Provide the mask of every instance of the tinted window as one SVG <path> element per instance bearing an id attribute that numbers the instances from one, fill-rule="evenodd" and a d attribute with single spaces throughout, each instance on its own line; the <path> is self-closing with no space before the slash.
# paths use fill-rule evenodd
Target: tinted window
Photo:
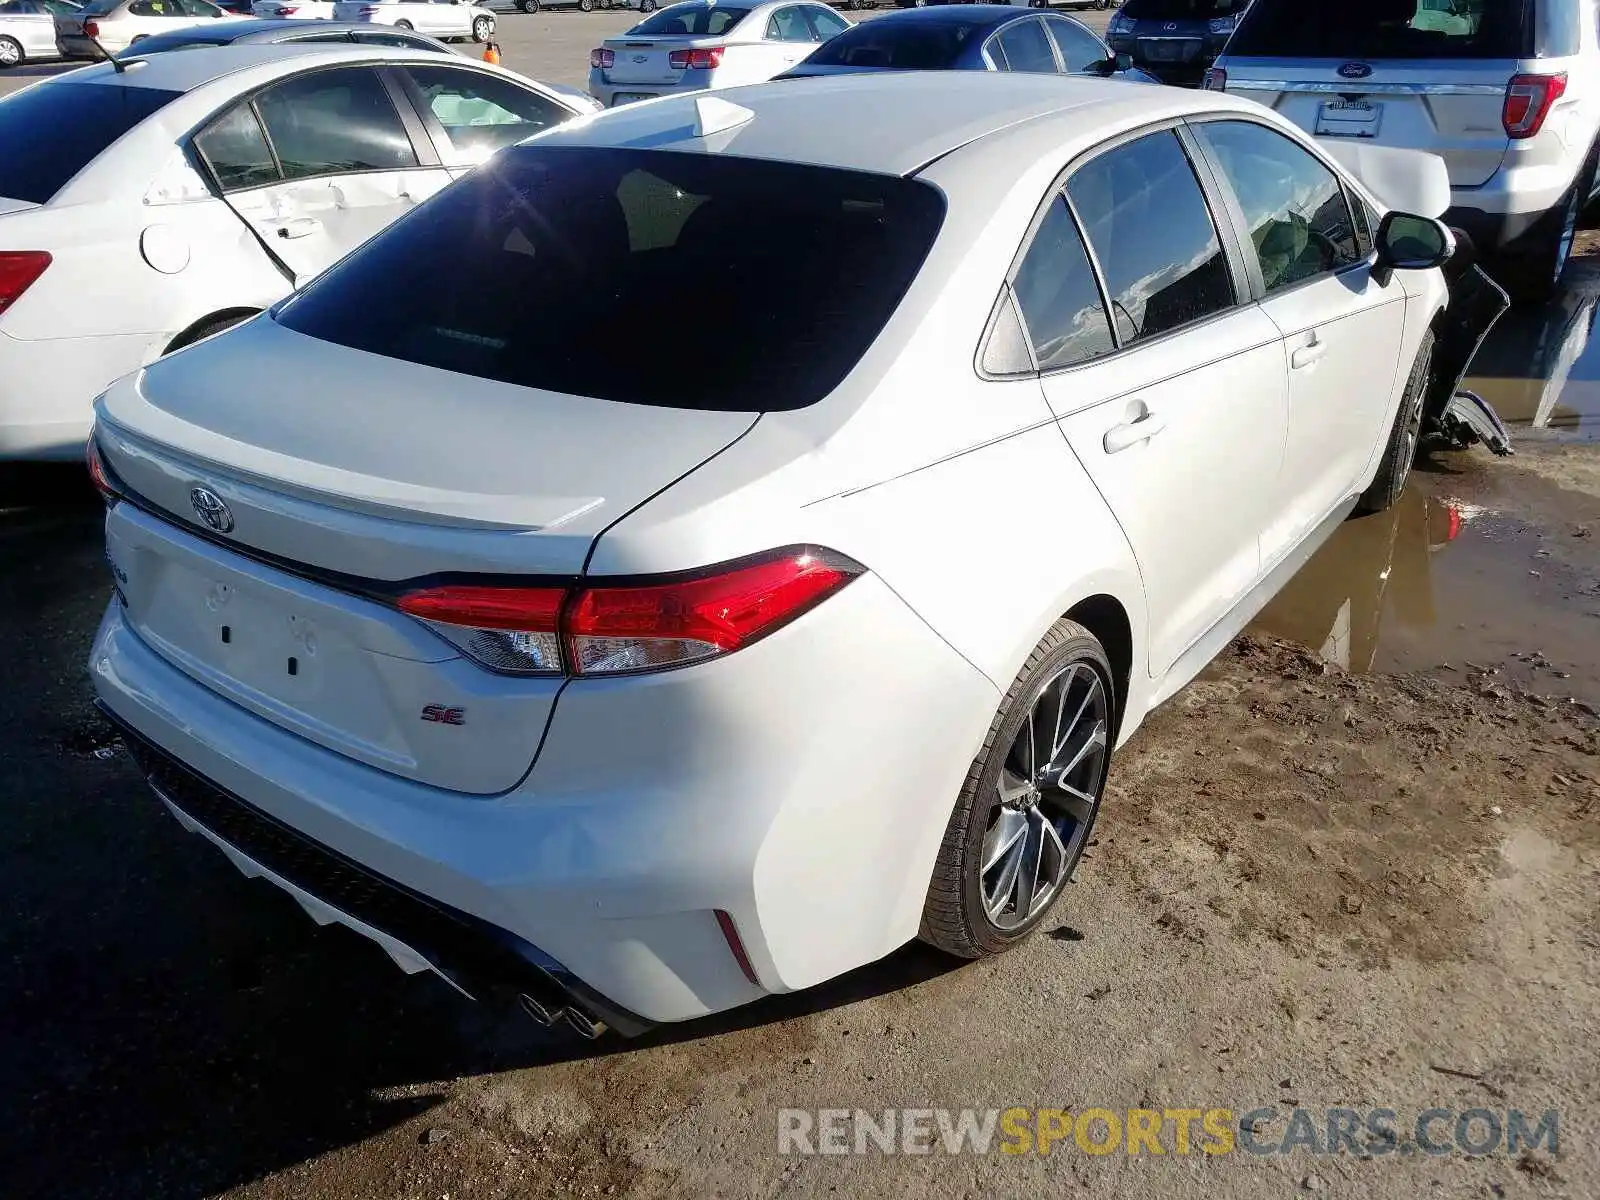
<path id="1" fill-rule="evenodd" d="M 1055 72 L 1057 68 L 1051 44 L 1038 19 L 1031 18 L 1008 26 L 995 36 L 1004 56 L 1004 68 L 1014 72 Z M 997 57 L 996 66 L 1001 65 Z"/>
<path id="2" fill-rule="evenodd" d="M 130 57 L 144 57 L 177 49 L 192 48 L 203 48 L 229 44 L 233 39 L 234 35 L 226 31 L 213 32 L 208 30 L 186 30 L 150 36 L 140 39 L 137 44 L 117 54 L 117 58 Z"/>
<path id="3" fill-rule="evenodd" d="M 365 45 L 375 45 L 426 50 L 445 53 L 450 53 L 449 47 L 431 39 L 407 35 L 404 31 L 387 31 L 380 29 L 363 29 L 354 31 L 348 35 L 354 42 Z"/>
<path id="4" fill-rule="evenodd" d="M 738 157 L 610 148 L 547 148 L 533 145 L 507 151 L 393 225 L 307 287 L 276 318 L 301 333 L 384 356 L 524 386 L 641 404 L 735 411 L 790 410 L 813 403 L 835 387 L 875 339 L 919 269 L 944 217 L 941 193 L 917 180 Z"/>
<path id="5" fill-rule="evenodd" d="M 1189 160 L 1174 133 L 1155 133 L 1100 155 L 1073 173 L 1067 189 L 1105 276 L 1119 341 L 1123 344 L 1152 337 L 1227 308 L 1235 299 L 1228 267 L 1213 221 Z"/>
<path id="6" fill-rule="evenodd" d="M 1170 20 L 1201 20 L 1224 16 L 1243 11 L 1248 6 L 1249 0 L 1127 0 L 1123 7 L 1126 15 L 1137 20 L 1149 19 Z"/>
<path id="7" fill-rule="evenodd" d="M 479 161 L 493 151 L 520 141 L 569 118 L 571 113 L 547 98 L 485 73 L 444 67 L 420 66 L 405 69 L 421 91 L 424 104 L 441 125 L 450 147 L 461 160 Z"/>
<path id="8" fill-rule="evenodd" d="M 375 70 L 363 68 L 346 68 L 318 72 L 286 81 L 262 94 L 256 102 L 286 179 L 371 170 L 399 169 L 417 165 L 417 159 L 399 116 Z"/>
<path id="9" fill-rule="evenodd" d="M 628 34 L 644 36 L 705 35 L 718 36 L 732 29 L 749 13 L 750 9 L 708 3 L 676 4 L 662 9 L 628 30 Z"/>
<path id="10" fill-rule="evenodd" d="M 50 200 L 68 181 L 122 135 L 178 97 L 180 93 L 149 88 L 62 80 L 40 84 L 0 99 L 0 196 L 40 204 Z"/>
<path id="11" fill-rule="evenodd" d="M 804 12 L 812 25 L 818 41 L 825 41 L 852 27 L 850 23 L 830 10 L 813 7 L 807 7 Z"/>
<path id="12" fill-rule="evenodd" d="M 1085 248 L 1064 200 L 1058 196 L 1051 204 L 1017 272 L 1013 286 L 1040 369 L 1049 370 L 1094 358 L 1115 349 L 1102 300 Z"/>
<path id="13" fill-rule="evenodd" d="M 1057 18 L 1046 20 L 1045 24 L 1060 53 L 1066 71 L 1075 72 L 1082 71 L 1091 64 L 1105 59 L 1110 56 L 1107 47 L 1087 29 L 1071 20 Z"/>
<path id="14" fill-rule="evenodd" d="M 967 47 L 987 33 L 989 24 L 955 21 L 897 21 L 891 17 L 861 23 L 829 40 L 807 58 L 806 64 L 843 65 L 872 68 L 923 69 L 944 69 L 952 65 Z"/>
<path id="15" fill-rule="evenodd" d="M 766 39 L 775 41 L 796 42 L 812 42 L 811 30 L 805 19 L 804 13 L 798 7 L 786 7 L 776 11 L 770 19 L 765 32 Z"/>
<path id="16" fill-rule="evenodd" d="M 1326 57 L 1353 59 L 1420 58 L 1519 58 L 1532 56 L 1533 0 L 1395 0 L 1355 6 L 1347 0 L 1259 0 L 1249 10 L 1228 45 L 1229 56 Z"/>
<path id="17" fill-rule="evenodd" d="M 190 16 L 217 19 L 223 14 L 219 8 L 202 0 L 178 0 L 181 11 Z"/>
<path id="18" fill-rule="evenodd" d="M 251 105 L 241 104 L 214 120 L 195 140 L 196 146 L 224 190 L 231 191 L 278 181 L 281 176 Z"/>
<path id="19" fill-rule="evenodd" d="M 1362 261 L 1353 218 L 1339 180 L 1321 163 L 1282 135 L 1258 125 L 1232 121 L 1209 123 L 1201 127 L 1239 201 L 1268 292 Z"/>
<path id="20" fill-rule="evenodd" d="M 123 0 L 88 0 L 81 10 L 83 15 L 92 16 L 107 15 L 121 6 Z"/>

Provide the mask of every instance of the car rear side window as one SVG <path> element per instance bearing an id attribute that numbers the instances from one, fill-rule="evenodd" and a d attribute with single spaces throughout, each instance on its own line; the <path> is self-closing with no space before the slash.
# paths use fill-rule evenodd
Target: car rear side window
<path id="1" fill-rule="evenodd" d="M 1199 126 L 1220 170 L 1239 201 L 1268 294 L 1363 261 L 1352 212 L 1340 182 L 1327 167 L 1283 135 L 1256 124 L 1238 121 L 1215 121 Z"/>
<path id="2" fill-rule="evenodd" d="M 255 103 L 286 179 L 416 167 L 419 161 L 399 115 L 377 73 L 368 67 L 332 69 L 292 78 L 265 91 Z"/>
<path id="3" fill-rule="evenodd" d="M 1066 190 L 1084 227 L 1104 277 L 1119 345 L 1126 345 L 1166 333 L 1231 307 L 1236 301 L 1230 270 L 1211 213 L 1187 155 L 1174 133 L 1161 131 L 1102 153 L 1073 173 Z"/>
<path id="4" fill-rule="evenodd" d="M 683 3 L 664 8 L 628 30 L 624 36 L 683 36 L 688 35 L 719 36 L 733 29 L 750 13 L 750 9 L 710 3 Z"/>
<path id="5" fill-rule="evenodd" d="M 1471 59 L 1515 59 L 1534 56 L 1534 0 L 1384 0 L 1359 6 L 1346 0 L 1258 0 L 1248 10 L 1227 46 L 1228 57 L 1343 58 L 1357 60 L 1436 58 Z"/>
<path id="6" fill-rule="evenodd" d="M 46 203 L 88 164 L 128 131 L 179 97 L 181 93 L 115 83 L 81 82 L 63 79 L 36 85 L 0 100 L 0 197 L 38 204 Z"/>
<path id="7" fill-rule="evenodd" d="M 252 105 L 243 102 L 213 120 L 195 139 L 195 145 L 223 190 L 229 192 L 277 182 L 282 178 Z"/>
<path id="8" fill-rule="evenodd" d="M 653 406 L 753 412 L 803 408 L 834 389 L 876 339 L 920 269 L 944 219 L 943 195 L 913 179 L 729 156 L 615 148 L 523 146 L 505 152 L 384 231 L 298 294 L 275 318 L 303 334 L 386 357 L 527 387 Z"/>
<path id="9" fill-rule="evenodd" d="M 1057 66 L 1051 44 L 1038 18 L 1029 18 L 1008 26 L 999 32 L 994 39 L 1003 52 L 1003 60 L 996 54 L 996 65 L 1013 72 L 1040 73 L 1055 73 Z"/>
<path id="10" fill-rule="evenodd" d="M 1113 351 L 1115 347 L 1103 302 L 1084 244 L 1063 196 L 1055 195 L 1017 271 L 1012 285 L 1040 371 L 1049 371 L 1082 362 Z"/>

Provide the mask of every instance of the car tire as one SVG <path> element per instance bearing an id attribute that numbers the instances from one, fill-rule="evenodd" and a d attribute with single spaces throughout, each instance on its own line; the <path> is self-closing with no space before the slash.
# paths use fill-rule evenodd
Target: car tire
<path id="1" fill-rule="evenodd" d="M 0 70 L 21 65 L 26 60 L 22 45 L 17 40 L 7 36 L 0 36 Z"/>
<path id="2" fill-rule="evenodd" d="M 525 14 L 537 14 L 540 10 L 540 0 L 518 0 L 518 9 Z"/>
<path id="3" fill-rule="evenodd" d="M 494 37 L 494 22 L 491 17 L 481 16 L 474 19 L 472 26 L 472 35 L 473 41 L 480 44 L 489 42 Z"/>
<path id="4" fill-rule="evenodd" d="M 1099 809 L 1112 750 L 1115 681 L 1104 647 L 1085 627 L 1063 618 L 1040 641 L 1008 690 L 971 765 L 944 834 L 927 895 L 919 936 L 939 949 L 969 960 L 1002 952 L 1026 939 L 1044 920 L 1064 890 L 1088 842 Z M 1053 770 L 1070 786 L 1056 789 L 1046 779 Z M 1046 735 L 1053 746 L 1048 759 L 1043 750 Z M 1068 771 L 1058 771 L 1070 759 L 1076 759 Z M 1031 871 L 1034 885 L 1023 893 Z"/>
<path id="5" fill-rule="evenodd" d="M 658 6 L 655 0 L 640 0 L 640 10 L 641 14 L 648 14 L 654 12 Z"/>
<path id="6" fill-rule="evenodd" d="M 595 4 L 594 0 L 578 0 L 577 6 L 578 10 L 585 13 L 589 13 L 594 11 Z"/>
<path id="7" fill-rule="evenodd" d="M 234 313 L 211 320 L 190 329 L 181 334 L 163 351 L 163 355 L 170 354 L 243 322 L 256 314 L 253 310 Z"/>
<path id="8" fill-rule="evenodd" d="M 400 20 L 395 22 L 395 27 L 401 29 L 410 31 L 414 31 L 414 26 L 408 21 Z"/>
<path id="9" fill-rule="evenodd" d="M 1431 378 L 1434 343 L 1434 333 L 1428 329 L 1424 334 L 1409 376 L 1373 482 L 1357 501 L 1355 513 L 1372 514 L 1387 510 L 1397 502 L 1405 486 L 1415 460 Z"/>
<path id="10" fill-rule="evenodd" d="M 1588 193 L 1592 188 L 1600 149 L 1599 144 L 1590 153 L 1569 191 L 1520 240 L 1521 244 L 1502 253 L 1492 273 L 1504 287 L 1513 301 L 1526 306 L 1548 303 L 1559 291 L 1560 278 L 1570 258 L 1574 240 L 1583 217 Z"/>

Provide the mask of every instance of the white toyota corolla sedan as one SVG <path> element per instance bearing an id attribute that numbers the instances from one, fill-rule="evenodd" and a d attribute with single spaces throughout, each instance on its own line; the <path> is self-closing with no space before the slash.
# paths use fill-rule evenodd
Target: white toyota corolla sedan
<path id="1" fill-rule="evenodd" d="M 0 101 L 0 460 L 81 457 L 95 396 L 118 376 L 264 309 L 496 150 L 593 109 L 492 65 L 430 51 L 292 43 L 203 48 L 96 65 L 40 81 Z"/>
<path id="2" fill-rule="evenodd" d="M 1393 211 L 1269 110 L 1223 95 L 1058 77 L 946 72 L 859 75 L 777 83 L 648 103 L 560 129 L 500 155 L 267 313 L 121 380 L 98 401 L 91 467 L 105 495 L 114 596 L 89 658 L 97 695 L 177 819 L 329 921 L 366 933 L 409 970 L 433 969 L 473 995 L 509 987 L 539 1019 L 632 1032 L 819 983 L 921 937 L 961 957 L 1005 951 L 1045 921 L 1090 837 L 1114 749 L 1210 659 L 1351 510 L 1385 508 L 1408 475 L 1453 242 L 1437 219 Z"/>

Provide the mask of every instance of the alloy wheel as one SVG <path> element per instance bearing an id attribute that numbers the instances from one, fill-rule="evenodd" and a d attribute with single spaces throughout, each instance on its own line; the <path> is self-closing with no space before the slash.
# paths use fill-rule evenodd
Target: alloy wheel
<path id="1" fill-rule="evenodd" d="M 981 845 L 980 892 L 985 913 L 998 930 L 1010 932 L 1026 925 L 1054 900 L 1082 853 L 1103 789 L 1109 755 L 1110 707 L 1106 687 L 1099 673 L 1085 662 L 1066 664 L 1037 694 L 1011 745 L 996 782 L 998 797 Z"/>
<path id="2" fill-rule="evenodd" d="M 0 66 L 9 67 L 18 65 L 22 60 L 22 53 L 20 45 L 8 38 L 0 38 Z"/>

